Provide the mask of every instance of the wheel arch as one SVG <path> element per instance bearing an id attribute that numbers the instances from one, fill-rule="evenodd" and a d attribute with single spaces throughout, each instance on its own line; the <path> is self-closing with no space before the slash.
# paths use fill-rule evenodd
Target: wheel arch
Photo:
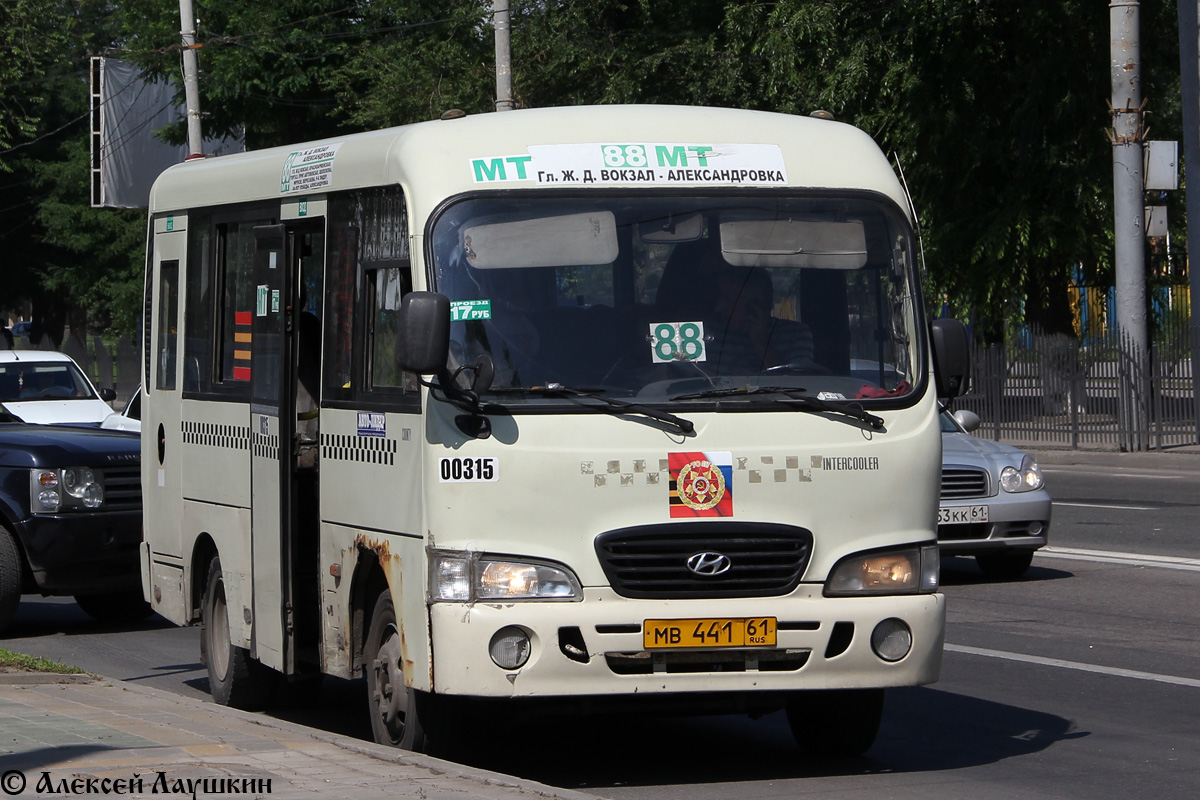
<path id="1" fill-rule="evenodd" d="M 376 552 L 369 548 L 359 545 L 357 553 L 357 557 L 351 580 L 350 599 L 350 620 L 351 670 L 353 675 L 358 676 L 363 674 L 365 642 L 370 623 L 370 618 L 376 598 L 380 592 L 391 587 Z"/>
<path id="2" fill-rule="evenodd" d="M 213 558 L 220 554 L 214 540 L 209 533 L 203 532 L 197 537 L 192 550 L 188 573 L 191 577 L 187 596 L 188 602 L 187 613 L 189 621 L 194 624 L 201 620 L 203 599 L 207 587 L 210 567 Z"/>
<path id="3" fill-rule="evenodd" d="M 0 517 L 0 534 L 7 535 L 12 539 L 18 555 L 17 569 L 22 594 L 38 592 L 23 541 L 17 531 L 17 527 L 6 514 Z"/>

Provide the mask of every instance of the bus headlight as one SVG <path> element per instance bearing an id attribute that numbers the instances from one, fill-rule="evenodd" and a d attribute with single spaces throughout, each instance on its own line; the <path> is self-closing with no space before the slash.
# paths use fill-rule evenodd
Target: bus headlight
<path id="1" fill-rule="evenodd" d="M 839 561 L 831 572 L 824 591 L 825 596 L 878 595 L 911 594 L 936 592 L 940 578 L 940 558 L 936 543 L 854 554 Z"/>
<path id="2" fill-rule="evenodd" d="M 464 602 L 487 601 L 544 600 L 576 601 L 582 599 L 582 589 L 577 579 L 567 568 L 551 563 L 486 556 L 477 553 L 444 552 L 431 554 L 430 602 Z"/>
<path id="3" fill-rule="evenodd" d="M 103 484 L 92 469 L 85 467 L 69 467 L 61 469 L 34 468 L 30 472 L 30 509 L 33 514 L 50 514 L 75 510 L 92 510 L 100 508 L 105 500 Z"/>

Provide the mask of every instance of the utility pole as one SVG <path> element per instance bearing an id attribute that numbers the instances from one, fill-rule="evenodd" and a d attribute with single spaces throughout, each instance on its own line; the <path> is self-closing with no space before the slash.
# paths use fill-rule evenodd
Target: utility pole
<path id="1" fill-rule="evenodd" d="M 195 20 L 193 12 L 192 0 L 180 0 L 181 40 L 184 48 L 182 55 L 186 109 L 187 135 L 189 155 L 187 159 L 203 157 L 203 150 L 199 103 L 198 76 L 198 62 L 196 54 L 195 29 Z"/>
<path id="2" fill-rule="evenodd" d="M 496 90 L 495 111 L 513 110 L 514 106 L 512 96 L 511 75 L 510 17 L 509 0 L 493 0 L 493 21 L 495 34 Z"/>
<path id="3" fill-rule="evenodd" d="M 1128 372 L 1132 380 L 1124 381 L 1120 393 L 1124 409 L 1120 417 L 1129 434 L 1129 450 L 1143 450 L 1147 444 L 1143 431 L 1148 434 L 1148 416 L 1141 388 L 1145 382 L 1137 378 L 1149 368 L 1146 309 L 1143 157 L 1142 143 L 1145 133 L 1142 121 L 1144 107 L 1140 84 L 1140 41 L 1139 0 L 1112 0 L 1110 7 L 1111 90 L 1115 243 L 1115 282 L 1118 325 L 1124 351 L 1126 341 L 1131 349 L 1132 365 Z"/>
<path id="4" fill-rule="evenodd" d="M 1186 172 L 1187 258 L 1189 282 L 1190 331 L 1194 413 L 1197 436 L 1200 437 L 1200 10 L 1200 0 L 1177 0 L 1181 83 L 1184 160 Z M 1192 269 L 1191 258 L 1193 254 L 1197 255 L 1196 270 Z"/>

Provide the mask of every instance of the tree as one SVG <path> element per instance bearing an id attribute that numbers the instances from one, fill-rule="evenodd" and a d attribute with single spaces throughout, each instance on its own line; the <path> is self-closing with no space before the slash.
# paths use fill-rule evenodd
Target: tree
<path id="1" fill-rule="evenodd" d="M 10 53 L 20 53 L 21 78 L 7 89 L 3 104 L 11 145 L 0 158 L 5 174 L 5 207 L 0 212 L 0 242 L 6 257 L 5 279 L 0 282 L 0 307 L 26 306 L 32 314 L 34 339 L 44 333 L 59 345 L 68 316 L 78 326 L 86 326 L 89 317 L 102 328 L 113 326 L 125 333 L 134 332 L 139 305 L 144 224 L 139 214 L 95 210 L 89 207 L 88 92 L 88 51 L 108 44 L 113 10 L 104 0 L 34 0 L 0 4 L 0 11 L 8 15 L 0 35 L 21 46 L 10 45 Z"/>
<path id="2" fill-rule="evenodd" d="M 1101 283 L 1111 278 L 1111 153 L 1108 146 L 1108 7 L 1083 0 L 783 0 L 771 3 L 715 3 L 703 0 L 513 0 L 513 83 L 518 106 L 596 103 L 668 103 L 734 106 L 804 115 L 821 108 L 867 131 L 902 164 L 923 228 L 931 298 L 945 298 L 985 339 L 997 340 L 1010 319 L 1036 322 L 1050 331 L 1071 331 L 1067 286 L 1079 277 Z M 492 110 L 494 78 L 490 0 L 195 0 L 204 126 L 209 135 L 245 126 L 247 146 L 259 148 L 433 118 L 452 106 L 480 114 Z M 82 171 L 69 165 L 87 154 L 80 125 L 83 58 L 105 49 L 179 85 L 178 7 L 160 0 L 15 0 L 0 4 L 12 25 L 0 28 L 0 41 L 28 48 L 31 64 L 0 104 L 0 149 L 0 168 L 23 154 L 23 172 L 9 174 L 9 211 L 0 211 L 0 234 L 9 253 L 21 253 L 24 277 L 0 287 L 0 302 L 34 285 L 119 322 L 136 317 L 113 304 L 133 303 L 142 254 L 128 231 L 141 224 L 108 211 L 93 219 L 83 191 L 73 200 Z M 1157 135 L 1168 139 L 1179 126 L 1173 5 L 1143 2 L 1143 81 Z M 177 144 L 185 139 L 182 126 L 163 135 Z"/>

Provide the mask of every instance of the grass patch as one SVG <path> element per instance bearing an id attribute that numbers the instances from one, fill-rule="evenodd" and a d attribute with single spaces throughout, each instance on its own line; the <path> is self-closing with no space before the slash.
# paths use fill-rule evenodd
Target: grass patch
<path id="1" fill-rule="evenodd" d="M 13 669 L 34 672 L 42 672 L 60 674 L 84 674 L 84 670 L 78 667 L 65 665 L 40 657 L 19 653 L 15 653 L 5 648 L 0 647 L 0 669 Z"/>

